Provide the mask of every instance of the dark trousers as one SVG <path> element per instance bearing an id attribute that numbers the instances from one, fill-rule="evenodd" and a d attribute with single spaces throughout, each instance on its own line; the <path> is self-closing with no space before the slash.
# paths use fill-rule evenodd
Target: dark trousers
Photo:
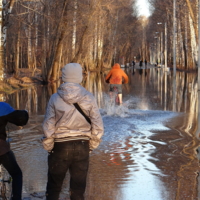
<path id="1" fill-rule="evenodd" d="M 22 172 L 16 161 L 14 154 L 12 151 L 10 151 L 5 154 L 0 156 L 0 162 L 8 172 L 12 178 L 12 200 L 21 200 L 22 198 Z"/>
<path id="2" fill-rule="evenodd" d="M 84 194 L 86 186 L 86 181 L 89 163 L 89 141 L 85 140 L 76 140 L 78 141 L 55 142 L 54 148 L 48 157 L 48 178 L 46 194 L 47 197 L 46 200 L 58 200 L 60 192 L 62 188 L 63 181 L 69 168 L 70 178 L 70 200 L 84 200 Z"/>

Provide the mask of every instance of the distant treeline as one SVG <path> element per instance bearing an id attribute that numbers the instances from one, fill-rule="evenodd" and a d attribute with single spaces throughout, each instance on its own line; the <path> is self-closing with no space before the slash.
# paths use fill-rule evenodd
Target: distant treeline
<path id="1" fill-rule="evenodd" d="M 194 70 L 197 68 L 198 56 L 198 0 L 176 0 L 176 8 L 175 6 L 176 14 L 176 20 L 174 20 L 173 15 L 173 0 L 148 0 L 151 4 L 153 9 L 153 13 L 149 20 L 148 28 L 146 27 L 147 42 L 149 45 L 150 54 L 152 60 L 164 63 L 165 35 L 167 38 L 167 50 L 168 66 L 173 65 L 173 42 L 174 40 L 173 28 L 174 21 L 176 26 L 176 32 L 175 36 L 176 40 L 176 62 L 177 68 L 187 70 Z M 166 34 L 165 31 L 165 24 L 166 26 Z"/>

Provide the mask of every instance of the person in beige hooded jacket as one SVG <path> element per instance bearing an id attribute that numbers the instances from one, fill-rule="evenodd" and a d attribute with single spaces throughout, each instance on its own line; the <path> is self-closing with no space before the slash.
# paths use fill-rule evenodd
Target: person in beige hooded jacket
<path id="1" fill-rule="evenodd" d="M 64 82 L 58 89 L 57 93 L 53 94 L 50 99 L 47 108 L 45 118 L 43 124 L 43 130 L 46 137 L 44 144 L 45 149 L 49 151 L 48 162 L 48 179 L 46 193 L 47 200 L 55 200 L 59 199 L 59 195 L 61 190 L 63 181 L 66 173 L 69 169 L 70 175 L 70 196 L 71 200 L 83 200 L 86 186 L 86 180 L 89 162 L 89 152 L 97 148 L 101 141 L 101 138 L 104 132 L 103 123 L 95 98 L 90 92 L 80 85 L 82 81 L 82 68 L 80 64 L 76 63 L 69 63 L 62 68 L 62 79 Z M 75 106 L 76 102 L 84 114 Z"/>

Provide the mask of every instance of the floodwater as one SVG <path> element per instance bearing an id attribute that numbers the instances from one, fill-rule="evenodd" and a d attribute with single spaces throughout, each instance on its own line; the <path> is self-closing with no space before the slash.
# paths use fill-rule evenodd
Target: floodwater
<path id="1" fill-rule="evenodd" d="M 104 74 L 91 73 L 83 80 L 83 86 L 85 87 L 95 95 L 104 121 L 105 132 L 100 145 L 90 156 L 90 166 L 88 176 L 86 195 L 86 200 L 195 200 L 200 199 L 199 188 L 199 161 L 198 148 L 200 144 L 199 135 L 199 125 L 198 120 L 199 106 L 196 74 L 181 72 L 177 72 L 175 80 L 171 71 L 166 73 L 164 69 L 151 67 L 140 69 L 137 64 L 133 70 L 133 67 L 125 69 L 130 79 L 130 83 L 123 86 L 123 106 L 115 106 L 109 103 L 109 85 L 104 82 Z M 46 105 L 51 94 L 55 92 L 59 84 L 46 87 L 44 86 L 36 86 L 16 92 L 12 94 L 3 96 L 4 100 L 17 109 L 27 109 L 30 114 L 30 119 L 27 125 L 20 129 L 14 126 L 9 125 L 9 137 L 12 139 L 11 144 L 12 149 L 23 172 L 23 187 L 24 199 L 42 199 L 45 190 L 47 178 L 47 153 L 43 148 L 40 140 L 43 135 L 41 126 L 44 116 Z M 69 175 L 67 174 L 63 185 L 63 189 L 60 200 L 69 199 L 68 188 L 69 185 L 68 180 Z"/>

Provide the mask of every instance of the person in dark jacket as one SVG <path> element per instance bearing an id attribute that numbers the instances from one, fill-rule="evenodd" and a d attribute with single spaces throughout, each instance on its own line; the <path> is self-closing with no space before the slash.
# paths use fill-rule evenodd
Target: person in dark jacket
<path id="1" fill-rule="evenodd" d="M 140 60 L 139 65 L 141 68 L 143 66 L 143 62 L 144 61 Z"/>
<path id="2" fill-rule="evenodd" d="M 145 58 L 145 67 L 147 67 L 147 60 Z"/>
<path id="3" fill-rule="evenodd" d="M 135 61 L 133 59 L 132 64 L 134 68 L 135 65 Z"/>
<path id="4" fill-rule="evenodd" d="M 25 110 L 16 110 L 12 108 L 9 104 L 4 102 L 0 102 L 0 162 L 8 172 L 12 178 L 12 200 L 21 200 L 22 198 L 22 172 L 16 160 L 13 152 L 11 151 L 9 143 L 6 141 L 7 137 L 6 128 L 7 123 L 9 122 L 18 126 L 23 126 L 27 124 L 29 117 L 28 112 Z"/>

